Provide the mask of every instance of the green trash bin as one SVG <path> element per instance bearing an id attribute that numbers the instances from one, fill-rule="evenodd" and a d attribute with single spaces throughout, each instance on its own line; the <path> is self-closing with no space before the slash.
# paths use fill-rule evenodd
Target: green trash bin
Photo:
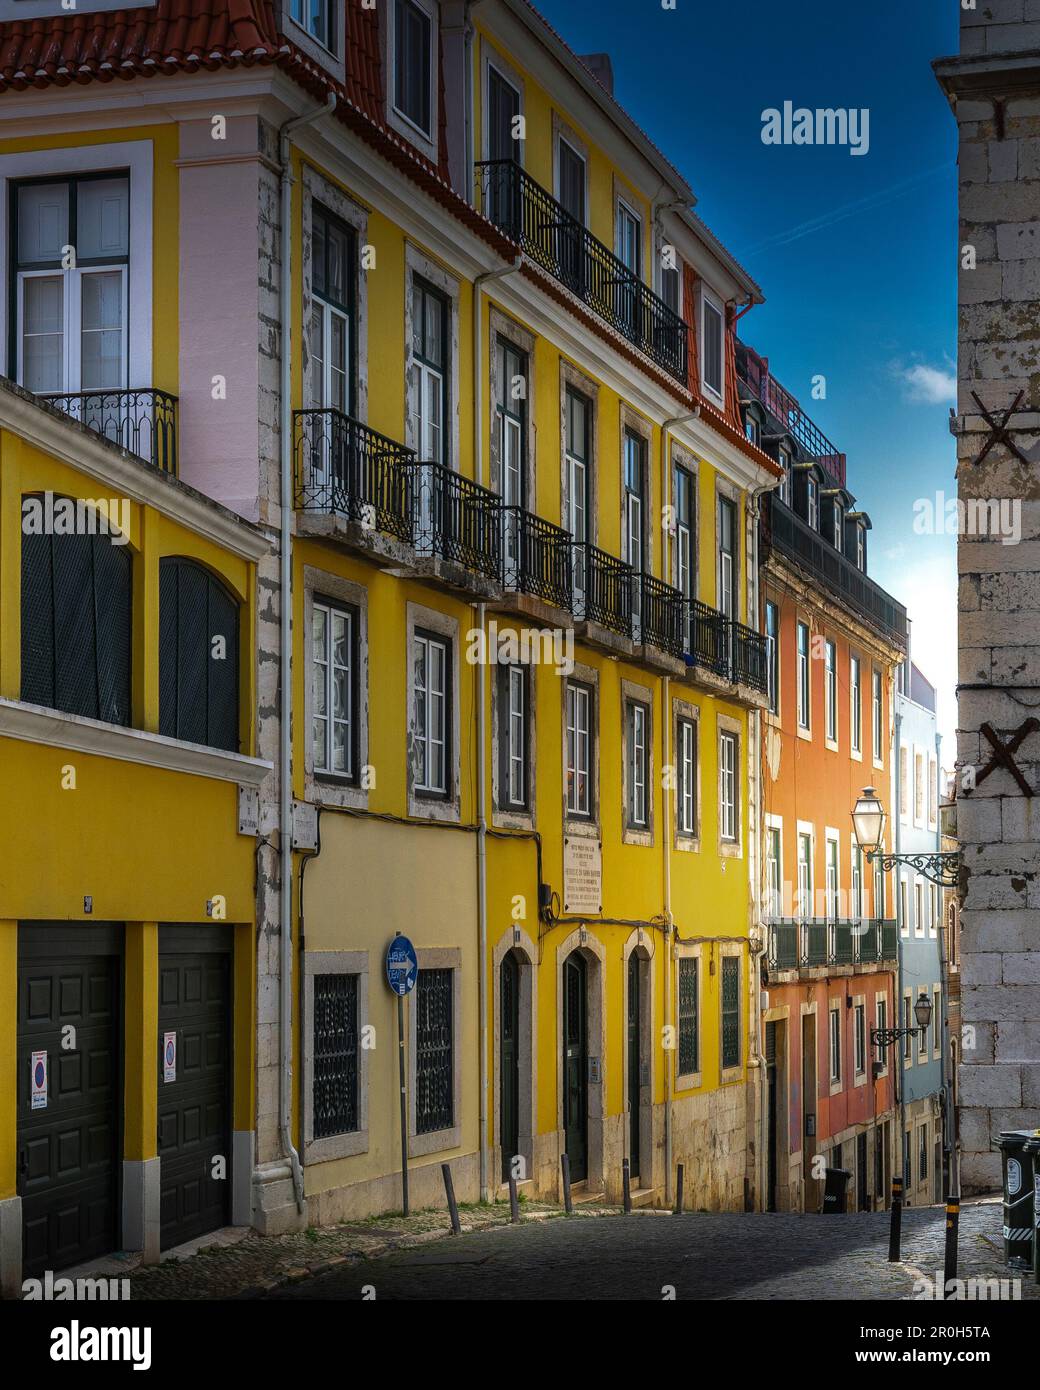
<path id="1" fill-rule="evenodd" d="M 1033 1160 L 1033 1247 L 1034 1273 L 1036 1281 L 1040 1285 L 1040 1130 L 1038 1130 L 1025 1142 L 1024 1150 Z"/>
<path id="2" fill-rule="evenodd" d="M 1003 1164 L 1003 1231 L 1006 1264 L 1014 1268 L 1033 1271 L 1034 1211 L 1034 1154 L 1027 1151 L 1027 1143 L 1034 1137 L 1032 1130 L 1003 1131 L 998 1138 Z"/>

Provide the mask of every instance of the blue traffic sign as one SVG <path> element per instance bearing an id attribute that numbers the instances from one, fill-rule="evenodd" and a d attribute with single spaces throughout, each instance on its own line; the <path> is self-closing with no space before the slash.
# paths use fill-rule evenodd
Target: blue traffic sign
<path id="1" fill-rule="evenodd" d="M 415 986 L 418 968 L 417 956 L 411 941 L 406 937 L 398 935 L 388 945 L 386 959 L 386 972 L 388 984 L 394 993 L 401 996 L 407 995 Z"/>

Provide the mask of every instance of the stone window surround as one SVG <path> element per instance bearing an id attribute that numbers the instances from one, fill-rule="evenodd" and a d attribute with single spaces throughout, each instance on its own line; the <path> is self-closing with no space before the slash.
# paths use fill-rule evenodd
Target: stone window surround
<path id="1" fill-rule="evenodd" d="M 672 699 L 672 746 L 676 771 L 674 792 L 673 847 L 677 852 L 699 852 L 701 847 L 702 813 L 702 786 L 701 711 L 699 706 L 684 700 Z M 689 719 L 695 726 L 694 813 L 695 829 L 693 835 L 680 831 L 679 806 L 680 784 L 679 780 L 680 748 L 678 733 L 680 719 Z"/>
<path id="2" fill-rule="evenodd" d="M 560 361 L 560 408 L 561 526 L 566 531 L 570 497 L 567 461 L 567 388 L 569 387 L 589 401 L 589 432 L 591 436 L 587 462 L 588 492 L 587 526 L 589 543 L 595 545 L 598 537 L 598 511 L 599 443 L 598 412 L 599 384 L 561 356 Z"/>
<path id="3" fill-rule="evenodd" d="M 363 809 L 368 808 L 369 792 L 362 784 L 362 770 L 368 765 L 369 749 L 368 614 L 368 592 L 365 586 L 310 566 L 304 565 L 304 616 L 303 627 L 307 656 L 304 684 L 304 745 L 305 791 L 307 801 L 315 804 Z M 323 595 L 348 605 L 356 611 L 358 628 L 354 654 L 358 664 L 356 679 L 357 700 L 355 745 L 359 775 L 353 783 L 330 773 L 315 773 L 313 763 L 313 745 L 311 736 L 313 705 L 313 683 L 311 677 L 310 638 L 312 631 L 313 607 L 316 595 Z"/>
<path id="4" fill-rule="evenodd" d="M 734 596 L 733 608 L 735 617 L 742 621 L 741 612 L 743 550 L 741 539 L 742 524 L 741 489 L 717 472 L 715 482 L 714 520 L 715 536 L 715 608 L 721 612 L 720 570 L 721 546 L 721 519 L 719 502 L 723 497 L 734 503 L 734 553 L 733 574 Z"/>
<path id="5" fill-rule="evenodd" d="M 501 967 L 504 957 L 512 951 L 521 959 L 519 1014 L 520 1025 L 519 1058 L 520 1085 L 519 1130 L 520 1150 L 527 1166 L 528 1178 L 534 1175 L 534 1158 L 535 1118 L 537 1114 L 538 1056 L 537 1040 L 539 951 L 534 941 L 519 925 L 513 924 L 504 931 L 493 949 L 493 1018 L 497 1021 L 494 1031 L 493 1159 L 495 1175 L 501 1172 L 502 1145 L 501 1124 Z"/>
<path id="6" fill-rule="evenodd" d="M 355 231 L 357 254 L 368 241 L 368 211 L 312 166 L 304 162 L 302 173 L 303 202 L 302 255 L 303 304 L 302 327 L 302 373 L 304 400 L 311 405 L 308 393 L 309 338 L 312 300 L 312 245 L 313 203 L 318 202 Z M 352 344 L 352 397 L 357 419 L 366 424 L 368 416 L 368 276 L 360 268 L 360 259 L 354 268 L 355 322 L 352 326 L 355 340 Z"/>
<path id="7" fill-rule="evenodd" d="M 902 1028 L 904 1024 L 904 1018 L 908 1019 L 910 1028 L 915 1028 L 915 1020 L 913 1010 L 914 999 L 912 987 L 905 987 L 902 996 L 903 1001 L 901 1014 L 898 1022 L 895 1026 Z M 897 1046 L 901 1046 L 903 1067 L 904 1071 L 911 1069 L 915 1062 L 916 1038 L 911 1035 L 909 1049 L 906 1048 L 906 1039 L 901 1039 Z"/>
<path id="8" fill-rule="evenodd" d="M 813 615 L 810 611 L 797 608 L 795 615 L 795 642 L 796 686 L 795 713 L 796 737 L 811 742 L 813 735 L 813 648 L 814 635 Z M 806 628 L 808 645 L 807 660 L 808 664 L 806 726 L 802 725 L 798 712 L 798 694 L 801 678 L 798 633 L 800 627 Z"/>
<path id="9" fill-rule="evenodd" d="M 561 681 L 561 737 L 562 806 L 564 833 L 601 839 L 600 810 L 600 778 L 599 773 L 601 705 L 598 669 L 575 662 L 571 673 Z M 567 741 L 567 687 L 571 682 L 587 686 L 591 690 L 590 711 L 592 724 L 590 745 L 590 816 L 577 816 L 568 811 L 566 776 Z"/>
<path id="10" fill-rule="evenodd" d="M 378 5 L 381 71 L 384 75 L 385 117 L 387 124 L 435 165 L 439 163 L 438 139 L 439 135 L 439 85 L 438 80 L 441 31 L 440 18 L 440 6 L 433 0 L 413 0 L 417 7 L 429 16 L 431 28 L 431 132 L 429 137 L 395 108 L 392 93 L 395 55 L 393 51 L 395 0 Z"/>
<path id="11" fill-rule="evenodd" d="M 460 757 L 461 749 L 459 621 L 447 614 L 408 600 L 406 622 L 407 716 L 406 769 L 408 812 L 411 817 L 457 823 L 461 817 L 461 790 Z M 425 629 L 446 640 L 451 648 L 451 693 L 449 719 L 450 756 L 448 763 L 448 796 L 441 798 L 423 795 L 414 790 L 416 772 L 412 739 L 414 696 L 414 667 L 413 654 L 416 629 Z"/>
<path id="12" fill-rule="evenodd" d="M 836 636 L 829 636 L 824 632 L 825 651 L 824 658 L 824 716 L 823 727 L 825 748 L 838 753 L 840 742 L 840 713 L 839 642 Z M 827 643 L 834 647 L 834 664 L 835 686 L 834 709 L 835 738 L 831 738 L 828 733 L 827 708 L 829 702 L 827 684 L 826 651 Z"/>
<path id="13" fill-rule="evenodd" d="M 852 996 L 851 1018 L 852 1022 L 852 1057 L 853 1089 L 866 1085 L 871 1069 L 870 1024 L 867 1006 L 867 997 L 864 993 Z M 856 1006 L 862 1006 L 864 1021 L 864 1067 L 862 1071 L 856 1070 Z"/>
<path id="14" fill-rule="evenodd" d="M 885 1005 L 885 1027 L 901 1026 L 889 1018 L 890 1002 L 886 987 L 876 991 L 874 998 L 874 1027 L 881 1027 L 879 1016 L 879 1006 L 883 1001 Z M 868 1024 L 868 1047 L 870 1067 L 872 1072 L 875 1060 L 880 1062 L 879 1076 L 887 1077 L 889 1070 L 888 1060 L 889 1048 L 884 1048 L 877 1049 L 879 1056 L 875 1057 L 875 1050 L 869 1041 L 869 1022 Z"/>
<path id="15" fill-rule="evenodd" d="M 942 1022 L 942 989 L 940 984 L 933 984 L 931 992 L 933 1007 L 933 1021 L 931 1027 L 933 1040 L 932 1051 L 933 1060 L 940 1060 L 942 1053 L 942 1035 L 943 1031 Z"/>
<path id="16" fill-rule="evenodd" d="M 369 1050 L 360 1045 L 360 1037 L 369 1020 L 369 954 L 367 950 L 341 952 L 308 950 L 303 953 L 303 969 L 307 1026 L 303 1031 L 302 1047 L 303 1119 L 303 1162 L 308 1165 L 369 1152 L 368 1102 L 369 1098 Z M 314 977 L 321 974 L 352 974 L 358 976 L 358 1109 L 359 1129 L 353 1132 L 313 1139 L 314 1036 Z"/>
<path id="17" fill-rule="evenodd" d="M 627 1019 L 627 992 L 629 959 L 635 954 L 640 960 L 639 977 L 640 1034 L 639 1127 L 640 1145 L 639 1162 L 641 1183 L 649 1180 L 653 1169 L 654 1149 L 652 1116 L 655 1081 L 655 986 L 652 950 L 647 929 L 636 928 L 630 934 L 623 947 L 622 967 L 626 998 L 625 1005 Z M 625 1114 L 628 1119 L 628 1037 L 623 1052 L 623 1095 L 625 1099 Z M 626 1122 L 624 1136 L 625 1149 L 628 1153 L 630 1127 Z M 644 1066 L 648 1073 L 648 1079 L 644 1084 L 642 1076 Z"/>
<path id="18" fill-rule="evenodd" d="M 480 46 L 481 120 L 480 145 L 483 160 L 490 160 L 489 116 L 490 112 L 489 92 L 490 88 L 490 68 L 495 68 L 499 73 L 519 94 L 519 114 L 524 118 L 526 111 L 526 86 L 522 73 L 509 62 L 499 48 L 490 43 L 486 36 L 481 35 Z M 526 140 L 514 141 L 520 167 L 525 166 Z"/>
<path id="19" fill-rule="evenodd" d="M 886 684 L 884 672 L 875 662 L 871 662 L 870 706 L 871 714 L 871 728 L 872 758 L 874 769 L 884 770 L 884 760 L 883 755 L 879 759 L 874 737 L 873 700 L 875 672 L 881 676 L 881 710 L 882 746 L 885 741 L 885 688 Z"/>
<path id="20" fill-rule="evenodd" d="M 849 643 L 849 747 L 851 759 L 859 762 L 863 762 L 864 706 L 864 693 L 863 678 L 865 665 L 862 651 L 856 649 Z M 853 740 L 853 731 L 855 726 L 854 713 L 852 673 L 852 662 L 854 658 L 859 660 L 859 686 L 860 700 L 859 723 L 859 748 L 855 746 Z"/>
<path id="21" fill-rule="evenodd" d="M 500 337 L 527 356 L 527 396 L 525 404 L 525 438 L 524 487 L 528 510 L 535 510 L 536 486 L 536 434 L 533 405 L 536 400 L 535 373 L 535 353 L 536 337 L 500 311 L 492 303 L 489 307 L 490 373 L 490 409 L 489 414 L 490 436 L 488 456 L 489 462 L 489 488 L 500 496 L 504 494 L 501 453 L 496 420 L 497 416 L 499 343 Z"/>
<path id="22" fill-rule="evenodd" d="M 622 774 L 622 840 L 625 844 L 652 847 L 654 840 L 656 787 L 654 745 L 655 728 L 653 691 L 649 688 L 623 678 L 621 682 L 621 732 L 623 765 Z M 629 709 L 636 704 L 643 705 L 646 713 L 646 785 L 645 790 L 647 821 L 645 827 L 635 827 L 630 820 L 633 789 L 630 784 L 628 733 Z"/>
<path id="23" fill-rule="evenodd" d="M 776 686 L 775 690 L 776 708 L 775 712 L 767 707 L 761 711 L 762 722 L 766 725 L 782 732 L 784 707 L 782 688 L 782 681 L 784 668 L 783 651 L 783 605 L 780 595 L 763 583 L 763 635 L 765 635 L 765 604 L 772 604 L 776 611 L 776 621 L 777 629 L 775 645 Z"/>
<path id="24" fill-rule="evenodd" d="M 778 831 L 780 890 L 780 916 L 795 915 L 793 901 L 791 914 L 785 912 L 784 896 L 785 878 L 784 851 L 784 819 L 782 815 L 766 812 L 763 817 L 764 832 L 762 868 L 765 875 L 763 909 L 764 915 L 768 915 L 766 910 L 770 902 L 770 885 L 768 877 L 768 855 L 769 833 L 773 830 Z"/>
<path id="25" fill-rule="evenodd" d="M 561 139 L 565 140 L 584 161 L 585 178 L 584 203 L 587 227 L 589 218 L 589 205 L 590 155 L 588 143 L 554 108 L 552 115 L 553 196 L 560 201 L 560 191 L 559 145 Z"/>
<path id="26" fill-rule="evenodd" d="M 625 441 L 626 434 L 632 434 L 644 442 L 643 473 L 644 490 L 643 495 L 643 572 L 653 574 L 654 535 L 656 528 L 652 523 L 655 512 L 654 508 L 653 429 L 651 422 L 622 401 L 619 412 L 619 465 L 618 473 L 620 524 L 622 558 L 628 559 L 628 529 L 624 479 Z"/>
<path id="27" fill-rule="evenodd" d="M 503 806 L 504 789 L 502 785 L 501 766 L 502 744 L 506 736 L 504 725 L 500 678 L 507 667 L 494 663 L 491 668 L 492 709 L 491 713 L 492 753 L 492 824 L 496 827 L 531 830 L 536 828 L 537 790 L 536 692 L 538 665 L 530 664 L 523 666 L 527 673 L 526 692 L 527 697 L 525 748 L 528 804 L 525 810 Z"/>
<path id="28" fill-rule="evenodd" d="M 416 278 L 423 280 L 445 296 L 449 306 L 447 382 L 447 417 L 443 422 L 446 465 L 456 471 L 460 455 L 460 398 L 459 375 L 460 343 L 460 283 L 457 277 L 431 258 L 409 238 L 405 241 L 405 275 L 404 320 L 405 346 L 404 391 L 404 444 L 415 451 L 416 458 L 422 461 L 421 441 L 416 439 L 412 413 L 410 406 L 413 359 L 413 287 Z"/>
<path id="29" fill-rule="evenodd" d="M 699 494 L 699 461 L 693 453 L 672 439 L 669 477 L 667 481 L 670 503 L 673 509 L 673 516 L 677 516 L 677 499 L 675 485 L 675 469 L 680 466 L 690 475 L 693 506 L 691 530 L 691 569 L 690 596 L 696 599 L 699 595 L 699 584 L 700 572 L 698 543 L 700 519 Z M 671 536 L 671 560 L 669 568 L 669 582 L 678 589 L 678 552 L 677 527 Z"/>
<path id="30" fill-rule="evenodd" d="M 718 1007 L 719 1086 L 742 1082 L 744 1078 L 744 1063 L 746 1052 L 745 1028 L 747 1020 L 747 1001 L 745 997 L 746 981 L 743 967 L 744 945 L 741 941 L 727 942 L 719 942 Z M 735 1067 L 724 1067 L 722 1063 L 723 1055 L 723 1029 L 722 960 L 728 957 L 736 958 L 738 962 L 738 1032 L 740 1060 Z"/>
<path id="31" fill-rule="evenodd" d="M 828 997 L 828 1035 L 827 1056 L 829 1093 L 830 1097 L 843 1092 L 844 1086 L 844 1078 L 846 1070 L 845 1046 L 846 1042 L 843 1015 L 845 1009 L 844 995 L 836 997 Z M 836 1080 L 833 1073 L 834 1068 L 833 1045 L 833 1028 L 831 1019 L 834 1014 L 838 1014 L 839 1026 L 839 1075 Z"/>
<path id="32" fill-rule="evenodd" d="M 676 941 L 673 949 L 674 971 L 674 996 L 676 1003 L 675 1024 L 676 1030 L 674 1091 L 699 1089 L 703 1083 L 703 1012 L 704 988 L 703 946 L 699 944 L 686 944 Z M 690 958 L 697 961 L 697 1058 L 699 1070 L 692 1073 L 679 1073 L 679 1018 L 678 1011 L 679 989 L 679 959 Z"/>
<path id="33" fill-rule="evenodd" d="M 716 715 L 717 802 L 716 809 L 718 854 L 725 858 L 741 858 L 743 854 L 744 824 L 743 804 L 744 770 L 742 761 L 744 740 L 742 722 L 718 711 Z M 735 811 L 737 826 L 736 840 L 725 840 L 722 836 L 722 774 L 721 739 L 723 732 L 735 735 L 737 741 L 735 763 Z"/>
<path id="34" fill-rule="evenodd" d="M 841 908 L 841 830 L 825 824 L 824 831 L 824 877 L 823 882 L 825 909 L 824 916 L 831 917 L 827 873 L 830 862 L 830 845 L 836 845 L 835 861 L 837 878 L 835 887 L 836 901 L 836 911 L 834 915 L 838 920 L 842 917 Z"/>
<path id="35" fill-rule="evenodd" d="M 556 947 L 556 998 L 563 1000 L 563 972 L 566 959 L 576 950 L 581 950 L 587 964 L 586 1030 L 588 1059 L 599 1061 L 599 1082 L 589 1081 L 587 1087 L 588 1116 L 587 1171 L 587 1186 L 593 1190 L 603 1182 L 604 1134 L 606 1111 L 606 1068 L 604 1064 L 606 1039 L 606 948 L 592 930 L 582 924 Z M 556 1108 L 559 1154 L 565 1153 L 563 1050 L 564 1009 L 559 1007 L 556 1011 L 556 1062 L 557 1104 Z"/>
<path id="36" fill-rule="evenodd" d="M 409 1000 L 408 1017 L 408 1158 L 425 1156 L 458 1148 L 462 1142 L 462 1077 L 461 1056 L 463 1044 L 462 1025 L 462 950 L 456 947 L 416 947 L 418 970 L 450 969 L 453 973 L 452 1020 L 453 1126 L 421 1135 L 417 1131 L 416 1101 L 417 1091 L 417 1010 L 412 996 Z"/>

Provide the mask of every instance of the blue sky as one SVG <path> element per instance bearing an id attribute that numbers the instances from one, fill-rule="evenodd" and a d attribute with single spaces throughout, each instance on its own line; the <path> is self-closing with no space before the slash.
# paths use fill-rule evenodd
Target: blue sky
<path id="1" fill-rule="evenodd" d="M 831 0 L 744 0 L 740 6 L 682 0 L 666 11 L 657 0 L 535 0 L 549 21 L 578 53 L 609 52 L 618 99 L 686 176 L 698 198 L 697 211 L 759 283 L 768 301 L 743 318 L 742 332 L 848 459 L 848 486 L 873 520 L 869 572 L 911 612 L 914 658 L 940 691 L 940 724 L 949 736 L 955 723 L 956 636 L 955 537 L 914 534 L 914 501 L 954 492 L 955 448 L 947 427 L 956 357 L 956 125 L 929 65 L 959 48 L 957 0 L 878 0 L 860 5 Z M 859 157 L 840 147 L 766 145 L 762 141 L 762 112 L 790 100 L 797 106 L 870 109 L 870 151 Z M 811 380 L 826 376 L 827 400 L 811 400 Z M 951 766 L 954 748 L 947 740 L 944 761 Z"/>

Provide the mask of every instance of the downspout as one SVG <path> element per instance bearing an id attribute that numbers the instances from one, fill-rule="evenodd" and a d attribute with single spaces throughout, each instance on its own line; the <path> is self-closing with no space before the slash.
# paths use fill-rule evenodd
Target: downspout
<path id="1" fill-rule="evenodd" d="M 280 305 L 280 607 L 279 824 L 280 892 L 279 970 L 280 1099 L 279 1122 L 282 1150 L 289 1160 L 298 1214 L 305 1212 L 302 1165 L 291 1134 L 293 1043 L 292 954 L 292 768 L 291 745 L 292 695 L 292 599 L 293 465 L 291 393 L 291 246 L 292 198 L 291 135 L 299 128 L 333 112 L 338 100 L 331 93 L 325 105 L 286 122 L 279 128 L 281 268 Z"/>
<path id="2" fill-rule="evenodd" d="M 671 894 L 671 797 L 667 793 L 664 797 L 663 864 L 664 907 L 666 923 L 665 944 L 664 1023 L 666 1030 L 672 1025 L 672 978 L 674 943 L 674 925 Z M 672 1199 L 673 1139 L 673 1058 L 665 1056 L 665 1203 L 670 1206 Z M 669 455 L 668 438 L 671 428 L 698 418 L 702 409 L 698 406 L 689 413 L 666 419 L 661 426 L 661 497 L 674 505 L 669 486 Z M 666 675 L 663 680 L 662 697 L 663 762 L 666 767 L 670 765 L 670 678 Z M 661 506 L 662 574 L 667 581 L 671 572 L 670 537 L 666 507 Z"/>
<path id="3" fill-rule="evenodd" d="M 943 1148 L 946 1159 L 947 1190 L 943 1194 L 944 1198 L 960 1190 L 954 1186 L 954 1169 L 952 1139 L 950 1127 L 951 1107 L 947 1084 L 949 1054 L 949 1004 L 948 995 L 949 981 L 946 960 L 945 927 L 945 903 L 941 884 L 937 893 L 939 912 L 936 927 L 939 963 L 940 996 L 942 1012 L 937 1024 L 940 1030 L 940 1094 L 942 1098 L 942 1126 Z M 942 854 L 941 782 L 942 777 L 941 758 L 942 737 L 937 731 L 935 736 L 936 758 L 936 852 Z"/>
<path id="4" fill-rule="evenodd" d="M 474 662 L 476 715 L 475 732 L 477 748 L 477 816 L 478 984 L 478 1009 L 480 1024 L 479 1069 L 479 1122 L 480 1126 L 479 1179 L 481 1201 L 490 1201 L 488 1123 L 488 1048 L 489 1026 L 487 942 L 487 817 L 486 794 L 486 659 Z M 511 265 L 477 275 L 473 287 L 473 407 L 474 431 L 473 448 L 475 481 L 484 486 L 483 375 L 482 317 L 483 287 L 486 283 L 508 276 L 520 268 L 522 257 L 518 254 Z M 475 605 L 482 646 L 485 632 L 486 605 L 482 602 Z"/>
<path id="5" fill-rule="evenodd" d="M 906 1075 L 903 1054 L 904 1043 L 901 1038 L 896 1046 L 896 1055 L 893 1059 L 893 1068 L 899 1117 L 898 1154 L 898 1172 L 903 1180 L 905 1189 L 909 1187 L 909 1180 L 912 1175 L 912 1155 L 905 1154 L 905 1097 Z M 895 1010 L 897 1027 L 903 1028 L 904 930 L 903 911 L 903 896 L 901 890 L 901 872 L 896 863 L 895 882 L 897 929 L 897 972 Z M 897 698 L 895 702 L 895 750 L 893 774 L 895 783 L 894 811 L 894 853 L 898 859 L 901 849 L 901 750 L 902 712 Z M 904 1204 L 909 1193 L 904 1189 Z"/>

